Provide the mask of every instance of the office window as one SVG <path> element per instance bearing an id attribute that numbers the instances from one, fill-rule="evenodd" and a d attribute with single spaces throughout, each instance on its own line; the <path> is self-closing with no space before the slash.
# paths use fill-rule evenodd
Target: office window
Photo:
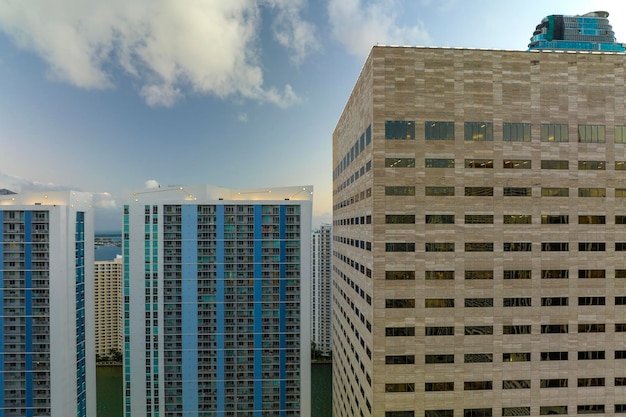
<path id="1" fill-rule="evenodd" d="M 581 387 L 603 387 L 604 385 L 604 378 L 578 378 L 578 386 Z"/>
<path id="2" fill-rule="evenodd" d="M 604 188 L 579 188 L 578 191 L 578 196 L 581 197 L 606 197 L 606 189 Z"/>
<path id="3" fill-rule="evenodd" d="M 385 279 L 388 280 L 414 280 L 415 278 L 415 271 L 385 271 Z"/>
<path id="4" fill-rule="evenodd" d="M 542 215 L 541 218 L 541 223 L 544 224 L 568 224 L 569 222 L 569 216 L 567 215 Z"/>
<path id="5" fill-rule="evenodd" d="M 389 384 L 385 384 L 385 392 L 415 392 L 415 388 L 414 383 L 393 383 Z"/>
<path id="6" fill-rule="evenodd" d="M 385 161 L 385 167 L 392 168 L 411 168 L 415 167 L 415 159 L 413 158 L 386 158 Z"/>
<path id="7" fill-rule="evenodd" d="M 414 196 L 415 194 L 415 187 L 413 186 L 386 186 L 385 189 L 385 195 L 390 196 Z"/>
<path id="8" fill-rule="evenodd" d="M 606 217 L 602 215 L 582 215 L 578 217 L 578 223 L 581 224 L 606 224 Z"/>
<path id="9" fill-rule="evenodd" d="M 453 159 L 439 159 L 427 158 L 425 161 L 425 168 L 454 168 L 455 166 L 455 160 Z"/>
<path id="10" fill-rule="evenodd" d="M 425 308 L 453 308 L 455 303 L 453 299 L 435 298 L 437 299 L 425 299 Z"/>
<path id="11" fill-rule="evenodd" d="M 529 187 L 504 187 L 503 190 L 503 196 L 507 197 L 509 196 L 513 197 L 526 196 L 532 196 L 532 189 Z"/>
<path id="12" fill-rule="evenodd" d="M 606 245 L 604 242 L 579 242 L 578 246 L 578 250 L 581 251 L 605 251 Z"/>
<path id="13" fill-rule="evenodd" d="M 569 142 L 568 129 L 568 124 L 542 124 L 540 132 L 540 140 L 543 142 Z"/>
<path id="14" fill-rule="evenodd" d="M 532 301 L 530 297 L 514 297 L 510 298 L 504 298 L 503 301 L 503 307 L 530 307 L 532 303 Z"/>
<path id="15" fill-rule="evenodd" d="M 602 404 L 595 404 L 593 405 L 578 405 L 577 408 L 577 413 L 580 414 L 604 414 L 605 410 L 605 406 Z"/>
<path id="16" fill-rule="evenodd" d="M 386 411 L 385 413 L 385 417 L 414 417 L 414 413 L 413 409 L 408 411 Z"/>
<path id="17" fill-rule="evenodd" d="M 489 363 L 493 362 L 493 354 L 489 353 L 474 353 L 472 354 L 465 354 L 464 357 L 464 362 L 467 363 Z"/>
<path id="18" fill-rule="evenodd" d="M 569 195 L 569 189 L 567 188 L 553 187 L 542 187 L 541 190 L 541 196 L 544 197 L 568 197 Z"/>
<path id="19" fill-rule="evenodd" d="M 385 139 L 390 140 L 413 140 L 415 137 L 415 123 L 412 121 L 385 121 Z"/>
<path id="20" fill-rule="evenodd" d="M 605 328 L 607 327 L 603 324 L 595 323 L 592 323 L 588 324 L 579 324 L 578 327 L 578 333 L 604 333 Z"/>
<path id="21" fill-rule="evenodd" d="M 530 242 L 504 242 L 503 245 L 503 251 L 512 251 L 510 252 L 517 251 L 525 251 L 529 252 L 532 251 L 532 243 Z"/>
<path id="22" fill-rule="evenodd" d="M 493 298 L 465 298 L 464 303 L 465 307 L 470 308 L 489 307 L 493 307 Z"/>
<path id="23" fill-rule="evenodd" d="M 615 127 L 615 136 L 614 134 L 615 139 L 615 143 L 626 143 L 626 126 L 620 125 L 616 126 Z"/>
<path id="24" fill-rule="evenodd" d="M 464 382 L 464 390 L 491 390 L 492 388 L 492 381 L 468 381 Z"/>
<path id="25" fill-rule="evenodd" d="M 602 279 L 606 277 L 606 272 L 605 270 L 597 269 L 591 269 L 587 270 L 578 270 L 578 278 L 586 279 L 587 278 L 591 279 L 598 278 Z"/>
<path id="26" fill-rule="evenodd" d="M 493 159 L 465 159 L 465 168 L 493 168 Z"/>
<path id="27" fill-rule="evenodd" d="M 578 169 L 581 170 L 605 170 L 606 168 L 606 162 L 604 161 L 579 161 L 578 164 Z"/>
<path id="28" fill-rule="evenodd" d="M 615 413 L 626 413 L 626 404 L 615 404 L 614 409 L 615 409 Z"/>
<path id="29" fill-rule="evenodd" d="M 415 215 L 386 215 L 385 218 L 385 223 L 388 224 L 415 224 Z"/>
<path id="30" fill-rule="evenodd" d="M 505 214 L 504 216 L 503 214 L 503 223 L 506 224 L 531 224 L 532 222 L 532 215 L 509 215 Z"/>
<path id="31" fill-rule="evenodd" d="M 502 416 L 530 416 L 530 407 L 503 407 L 502 410 Z"/>
<path id="32" fill-rule="evenodd" d="M 389 337 L 415 336 L 415 328 L 413 327 L 388 327 L 384 330 L 386 330 L 386 336 Z"/>
<path id="33" fill-rule="evenodd" d="M 616 188 L 615 191 L 615 197 L 618 198 L 625 198 L 626 196 L 626 189 L 620 188 Z"/>
<path id="34" fill-rule="evenodd" d="M 470 243 L 465 243 L 465 252 L 493 252 L 493 243 L 491 242 L 468 242 Z"/>
<path id="35" fill-rule="evenodd" d="M 582 352 L 578 352 L 578 360 L 604 360 L 605 358 L 605 351 L 580 351 Z"/>
<path id="36" fill-rule="evenodd" d="M 622 215 L 616 215 L 615 218 L 615 224 L 626 224 L 626 216 Z"/>
<path id="37" fill-rule="evenodd" d="M 569 243 L 567 242 L 543 242 L 541 243 L 542 251 L 568 251 L 569 249 Z"/>
<path id="38" fill-rule="evenodd" d="M 445 409 L 447 410 L 425 410 L 424 415 L 424 417 L 454 417 L 454 410 L 450 409 Z"/>
<path id="39" fill-rule="evenodd" d="M 568 406 L 564 405 L 565 406 L 541 406 L 540 409 L 540 415 L 566 415 L 568 412 Z"/>
<path id="40" fill-rule="evenodd" d="M 415 300 L 413 299 L 385 299 L 386 303 L 385 307 L 388 308 L 414 308 L 415 306 Z"/>
<path id="41" fill-rule="evenodd" d="M 581 306 L 604 305 L 605 305 L 605 297 L 595 296 L 589 296 L 585 297 L 578 297 L 578 305 Z"/>
<path id="42" fill-rule="evenodd" d="M 465 187 L 465 196 L 493 196 L 493 187 Z"/>
<path id="43" fill-rule="evenodd" d="M 432 243 L 425 243 L 425 251 L 428 252 L 454 252 L 455 248 L 455 246 L 454 242 L 446 243 L 448 242 L 443 242 L 439 243 L 436 242 Z"/>
<path id="44" fill-rule="evenodd" d="M 449 364 L 454 363 L 454 355 L 452 354 L 434 354 L 428 355 L 429 354 L 425 355 L 425 363 L 428 364 Z"/>
<path id="45" fill-rule="evenodd" d="M 493 279 L 494 275 L 493 270 L 469 270 L 465 271 L 465 278 L 466 280 L 487 279 Z"/>
<path id="46" fill-rule="evenodd" d="M 567 306 L 569 305 L 569 301 L 568 297 L 542 297 L 542 306 Z"/>
<path id="47" fill-rule="evenodd" d="M 568 379 L 541 379 L 540 382 L 540 388 L 563 388 L 568 387 Z"/>
<path id="48" fill-rule="evenodd" d="M 493 224 L 493 215 L 475 214 L 473 215 L 465 215 L 465 224 Z"/>
<path id="49" fill-rule="evenodd" d="M 454 280 L 455 276 L 454 275 L 454 271 L 425 271 L 425 280 Z"/>
<path id="50" fill-rule="evenodd" d="M 626 323 L 615 323 L 615 332 L 626 332 Z"/>
<path id="51" fill-rule="evenodd" d="M 426 382 L 425 385 L 425 391 L 427 392 L 440 391 L 454 391 L 454 382 Z"/>
<path id="52" fill-rule="evenodd" d="M 463 417 L 492 417 L 492 409 L 490 408 L 480 408 L 478 409 L 464 409 L 464 412 Z"/>
<path id="53" fill-rule="evenodd" d="M 493 124 L 489 122 L 464 122 L 464 139 L 467 141 L 493 141 Z"/>
<path id="54" fill-rule="evenodd" d="M 531 167 L 531 160 L 518 160 L 504 159 L 503 162 L 503 168 L 506 169 L 530 169 Z"/>
<path id="55" fill-rule="evenodd" d="M 440 186 L 426 186 L 425 189 L 425 195 L 428 196 L 454 196 L 455 192 L 454 187 Z"/>
<path id="56" fill-rule="evenodd" d="M 413 355 L 389 355 L 391 356 L 386 356 L 385 361 L 386 364 L 415 364 L 415 356 Z"/>
<path id="57" fill-rule="evenodd" d="M 503 279 L 507 280 L 510 279 L 531 279 L 532 277 L 532 271 L 530 270 L 504 270 L 503 273 Z"/>
<path id="58" fill-rule="evenodd" d="M 541 169 L 555 169 L 564 170 L 569 169 L 569 161 L 565 160 L 542 160 L 541 163 Z"/>
<path id="59" fill-rule="evenodd" d="M 582 143 L 605 143 L 605 125 L 578 125 L 578 141 Z"/>
<path id="60" fill-rule="evenodd" d="M 568 360 L 568 352 L 560 352 L 556 351 L 558 352 L 541 352 L 541 361 L 555 361 Z"/>
<path id="61" fill-rule="evenodd" d="M 568 279 L 569 277 L 569 270 L 542 270 L 542 279 Z"/>
<path id="62" fill-rule="evenodd" d="M 465 326 L 464 330 L 464 334 L 467 335 L 493 335 L 493 326 Z"/>
<path id="63" fill-rule="evenodd" d="M 454 122 L 436 121 L 425 121 L 425 140 L 454 140 Z"/>
<path id="64" fill-rule="evenodd" d="M 503 328 L 503 334 L 511 335 L 518 334 L 531 334 L 531 325 L 504 325 Z"/>
<path id="65" fill-rule="evenodd" d="M 516 352 L 514 353 L 503 353 L 503 362 L 526 362 L 531 360 L 531 353 L 529 352 Z"/>
<path id="66" fill-rule="evenodd" d="M 425 217 L 425 223 L 428 224 L 454 224 L 455 220 L 455 216 L 454 215 L 444 214 L 427 214 Z"/>
<path id="67" fill-rule="evenodd" d="M 452 326 L 447 326 L 443 327 L 439 326 L 426 326 L 425 329 L 425 336 L 454 336 L 454 327 Z"/>
<path id="68" fill-rule="evenodd" d="M 530 142 L 531 138 L 531 125 L 528 123 L 503 123 L 503 141 L 520 142 Z"/>
<path id="69" fill-rule="evenodd" d="M 545 325 L 541 325 L 541 333 L 544 334 L 553 334 L 568 333 L 568 325 L 566 324 L 543 324 Z"/>
<path id="70" fill-rule="evenodd" d="M 415 252 L 415 243 L 386 243 L 386 252 Z"/>
<path id="71" fill-rule="evenodd" d="M 618 350 L 613 354 L 615 354 L 614 358 L 617 359 L 626 359 L 626 350 Z"/>
<path id="72" fill-rule="evenodd" d="M 530 380 L 503 380 L 502 383 L 502 388 L 505 389 L 529 389 L 531 385 Z"/>

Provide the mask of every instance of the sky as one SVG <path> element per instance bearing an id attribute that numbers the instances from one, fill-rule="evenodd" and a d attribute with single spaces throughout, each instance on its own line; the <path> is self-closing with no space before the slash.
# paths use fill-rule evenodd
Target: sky
<path id="1" fill-rule="evenodd" d="M 121 205 L 134 191 L 156 186 L 210 184 L 234 189 L 297 185 L 314 185 L 313 226 L 332 221 L 332 132 L 373 44 L 525 50 L 536 25 L 549 14 L 579 14 L 606 9 L 618 41 L 626 42 L 626 1 L 528 0 L 185 0 L 0 0 L 0 187 L 19 192 L 68 189 L 93 192 L 96 211 L 96 231 L 121 229 Z"/>

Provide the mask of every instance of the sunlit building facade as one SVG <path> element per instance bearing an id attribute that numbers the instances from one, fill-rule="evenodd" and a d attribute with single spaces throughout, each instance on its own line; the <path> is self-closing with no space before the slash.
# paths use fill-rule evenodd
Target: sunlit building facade
<path id="1" fill-rule="evenodd" d="M 90 194 L 69 191 L 32 194 L 0 195 L 0 415 L 6 417 L 21 416 L 84 417 L 96 415 L 93 284 L 94 242 L 93 219 Z"/>
<path id="2" fill-rule="evenodd" d="M 626 412 L 626 77 L 624 53 L 484 50 L 377 46 L 370 52 L 333 135 L 334 242 L 333 291 L 333 416 L 420 417 L 462 417 L 598 413 L 607 416 Z"/>
<path id="3" fill-rule="evenodd" d="M 137 192 L 124 208 L 123 238 L 124 352 L 124 404 L 126 417 L 241 416 L 310 416 L 310 264 L 312 187 L 291 187 L 256 190 L 231 190 L 209 186 L 195 186 Z"/>
<path id="4" fill-rule="evenodd" d="M 311 312 L 312 322 L 312 340 L 315 345 L 315 349 L 325 356 L 330 355 L 332 348 L 331 317 L 332 307 L 332 225 L 323 224 L 312 233 L 312 292 Z"/>
<path id="5" fill-rule="evenodd" d="M 102 261 L 96 261 L 94 266 L 95 304 L 95 333 L 96 355 L 100 358 L 112 358 L 112 353 L 123 351 L 122 290 L 123 257 L 119 256 L 112 260 Z"/>

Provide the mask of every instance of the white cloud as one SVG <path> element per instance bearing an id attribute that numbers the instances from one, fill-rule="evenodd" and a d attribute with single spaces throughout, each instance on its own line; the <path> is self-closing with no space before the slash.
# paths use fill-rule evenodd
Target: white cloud
<path id="1" fill-rule="evenodd" d="M 367 56 L 373 46 L 377 44 L 388 45 L 394 44 L 401 45 L 428 45 L 431 41 L 430 37 L 423 24 L 417 19 L 415 26 L 404 26 L 399 23 L 399 17 L 395 11 L 402 9 L 398 0 L 329 0 L 328 9 L 333 36 L 352 54 L 361 57 Z"/>
<path id="2" fill-rule="evenodd" d="M 111 210 L 117 210 L 118 208 L 115 200 L 111 194 L 107 192 L 100 193 L 93 193 L 93 206 L 98 209 Z"/>
<path id="3" fill-rule="evenodd" d="M 297 62 L 317 47 L 313 26 L 301 19 L 300 13 L 305 1 L 267 0 L 260 5 L 257 0 L 132 0 L 38 0 L 35 4 L 18 0 L 2 0 L 0 4 L 0 28 L 21 48 L 35 52 L 48 64 L 48 73 L 51 78 L 83 88 L 98 89 L 114 87 L 114 81 L 111 72 L 119 68 L 140 81 L 140 93 L 150 106 L 171 106 L 188 92 L 215 95 L 222 98 L 238 97 L 285 106 L 295 103 L 289 86 L 284 86 L 285 93 L 277 94 L 275 87 L 264 86 L 258 39 L 260 24 L 260 7 L 267 6 L 273 11 L 275 40 L 289 50 Z"/>
<path id="4" fill-rule="evenodd" d="M 6 189 L 18 193 L 23 193 L 43 191 L 52 191 L 69 190 L 72 188 L 70 187 L 52 183 L 48 183 L 36 181 L 25 178 L 5 174 L 0 172 L 0 189 Z"/>
<path id="5" fill-rule="evenodd" d="M 148 189 L 153 189 L 160 188 L 160 185 L 158 181 L 154 180 L 148 180 L 144 182 L 144 187 Z"/>
<path id="6" fill-rule="evenodd" d="M 303 0 L 266 0 L 270 6 L 277 10 L 277 16 L 273 25 L 273 31 L 274 37 L 279 44 L 291 51 L 291 59 L 297 64 L 301 63 L 310 53 L 320 50 L 321 46 L 317 38 L 315 25 L 303 20 L 300 16 L 300 12 L 305 5 Z"/>
<path id="7" fill-rule="evenodd" d="M 243 112 L 240 112 L 238 115 L 238 121 L 242 122 L 243 123 L 247 123 L 249 119 L 247 113 Z"/>

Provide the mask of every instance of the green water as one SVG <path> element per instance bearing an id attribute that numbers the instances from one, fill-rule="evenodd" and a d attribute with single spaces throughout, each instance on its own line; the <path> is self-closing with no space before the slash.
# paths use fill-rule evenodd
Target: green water
<path id="1" fill-rule="evenodd" d="M 97 413 L 98 417 L 123 417 L 122 396 L 122 369 L 118 366 L 111 367 L 97 367 Z M 331 384 L 332 374 L 332 368 L 331 364 L 317 364 L 312 364 L 312 391 L 311 395 L 312 399 L 312 404 L 311 417 L 332 417 L 332 388 Z"/>

